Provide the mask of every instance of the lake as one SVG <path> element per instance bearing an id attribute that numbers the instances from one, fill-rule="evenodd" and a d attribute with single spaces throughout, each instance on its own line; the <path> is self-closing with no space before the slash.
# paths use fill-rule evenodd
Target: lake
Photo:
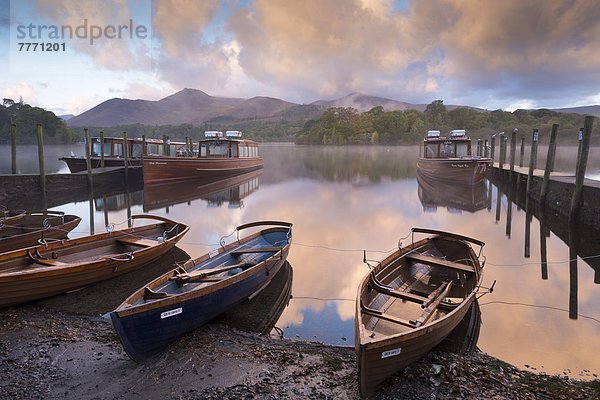
<path id="1" fill-rule="evenodd" d="M 363 249 L 370 260 L 381 260 L 403 242 L 413 226 L 447 230 L 485 241 L 484 287 L 496 282 L 495 291 L 480 298 L 482 324 L 478 344 L 482 351 L 518 366 L 536 371 L 587 379 L 600 372 L 600 279 L 599 252 L 569 264 L 569 247 L 555 234 L 544 235 L 547 251 L 547 268 L 541 265 L 542 244 L 539 221 L 534 218 L 528 226 L 531 233 L 529 257 L 525 257 L 526 215 L 490 182 L 470 190 L 433 186 L 416 179 L 417 147 L 313 147 L 265 144 L 260 148 L 266 165 L 262 172 L 250 175 L 230 186 L 208 190 L 185 183 L 163 190 L 146 190 L 123 194 L 103 198 L 101 192 L 94 201 L 64 204 L 54 209 L 81 216 L 83 220 L 72 236 L 89 235 L 92 216 L 95 233 L 105 231 L 105 217 L 119 229 L 126 226 L 128 202 L 132 213 L 154 213 L 190 224 L 191 230 L 178 246 L 192 257 L 197 257 L 217 247 L 221 237 L 230 233 L 240 224 L 256 220 L 283 220 L 293 222 L 293 242 L 288 260 L 293 270 L 292 297 L 274 326 L 285 337 L 317 341 L 340 346 L 354 346 L 354 301 L 359 281 L 369 270 L 363 262 Z M 82 145 L 46 146 L 46 172 L 66 172 L 66 166 L 56 158 L 71 151 L 82 154 Z M 21 173 L 37 173 L 37 149 L 33 146 L 21 146 L 18 167 Z M 574 171 L 577 148 L 558 147 L 556 169 L 567 172 Z M 590 153 L 587 177 L 600 177 L 600 149 L 594 147 Z M 7 173 L 10 168 L 10 150 L 5 146 L 0 146 L 0 172 Z M 543 166 L 546 149 L 540 147 L 538 166 Z"/>

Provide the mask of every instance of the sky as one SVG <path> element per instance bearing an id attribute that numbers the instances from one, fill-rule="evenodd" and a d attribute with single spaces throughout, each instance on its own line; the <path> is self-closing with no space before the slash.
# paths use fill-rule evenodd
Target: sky
<path id="1" fill-rule="evenodd" d="M 0 0 L 0 82 L 0 96 L 51 110 L 58 114 L 78 114 L 110 98 L 159 100 L 184 88 L 195 88 L 214 96 L 245 98 L 268 96 L 299 103 L 338 98 L 354 92 L 421 104 L 441 100 L 446 104 L 469 105 L 486 109 L 553 108 L 600 104 L 600 1 L 596 0 L 280 0 L 62 0 Z M 54 51 L 27 50 L 21 43 L 49 43 Z"/>

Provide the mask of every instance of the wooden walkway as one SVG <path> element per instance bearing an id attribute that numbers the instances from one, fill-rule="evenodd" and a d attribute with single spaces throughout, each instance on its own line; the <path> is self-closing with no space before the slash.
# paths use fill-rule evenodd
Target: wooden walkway
<path id="1" fill-rule="evenodd" d="M 554 172 L 550 172 L 550 179 L 553 180 L 569 184 L 575 184 L 575 177 L 574 173 Z M 529 173 L 529 167 L 524 167 L 514 166 L 514 172 L 522 176 L 520 177 L 526 179 Z M 600 189 L 600 181 L 585 178 L 584 181 L 584 186 L 594 187 Z M 504 164 L 501 170 L 498 162 L 494 162 L 493 165 L 494 172 L 499 172 L 510 171 L 510 164 Z M 534 177 L 543 179 L 544 175 L 544 170 L 540 169 L 536 169 L 532 172 Z"/>

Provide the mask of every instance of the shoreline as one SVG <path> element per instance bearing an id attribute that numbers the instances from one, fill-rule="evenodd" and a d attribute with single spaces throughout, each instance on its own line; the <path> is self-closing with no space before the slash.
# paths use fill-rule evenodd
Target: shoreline
<path id="1" fill-rule="evenodd" d="M 224 325 L 210 324 L 184 336 L 153 362 L 140 365 L 130 360 L 120 344 L 109 320 L 102 317 L 77 314 L 53 309 L 38 303 L 0 309 L 0 373 L 4 378 L 0 384 L 0 398 L 21 399 L 224 399 L 246 398 L 269 399 L 336 398 L 359 399 L 355 349 L 242 332 Z M 465 355 L 436 351 L 390 378 L 378 387 L 372 398 L 379 399 L 408 398 L 416 399 L 447 398 L 479 399 L 483 398 L 508 399 L 584 399 L 600 397 L 600 380 L 584 381 L 524 371 L 485 354 L 477 352 Z"/>

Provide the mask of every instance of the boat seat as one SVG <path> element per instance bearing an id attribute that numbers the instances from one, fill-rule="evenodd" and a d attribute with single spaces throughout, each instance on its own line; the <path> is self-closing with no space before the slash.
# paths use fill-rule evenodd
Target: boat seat
<path id="1" fill-rule="evenodd" d="M 406 326 L 412 328 L 416 328 L 415 322 L 410 321 L 391 315 L 382 312 L 368 307 L 364 305 L 361 298 L 360 305 L 361 309 L 361 313 L 377 318 L 394 323 Z"/>
<path id="2" fill-rule="evenodd" d="M 155 240 L 146 238 L 130 237 L 124 237 L 116 239 L 117 242 L 126 245 L 132 245 L 145 248 L 155 246 L 158 242 Z"/>
<path id="3" fill-rule="evenodd" d="M 453 269 L 465 272 L 470 272 L 472 273 L 476 271 L 473 266 L 446 260 L 423 254 L 417 253 L 406 254 L 406 258 L 412 261 L 428 265 L 435 266 L 444 267 Z"/>
<path id="4" fill-rule="evenodd" d="M 427 296 L 423 296 L 406 291 L 403 290 L 393 289 L 382 284 L 376 277 L 372 271 L 370 277 L 370 284 L 371 288 L 380 293 L 416 303 L 420 303 L 422 308 L 425 308 L 429 306 L 445 288 L 448 282 L 445 282 Z M 452 310 L 455 306 L 448 303 L 442 303 L 439 307 L 447 311 Z"/>
<path id="5" fill-rule="evenodd" d="M 244 254 L 257 253 L 272 252 L 276 252 L 282 250 L 282 247 L 276 246 L 272 246 L 274 247 L 263 247 L 247 248 L 243 248 L 231 251 L 230 254 L 233 256 L 238 256 Z"/>

